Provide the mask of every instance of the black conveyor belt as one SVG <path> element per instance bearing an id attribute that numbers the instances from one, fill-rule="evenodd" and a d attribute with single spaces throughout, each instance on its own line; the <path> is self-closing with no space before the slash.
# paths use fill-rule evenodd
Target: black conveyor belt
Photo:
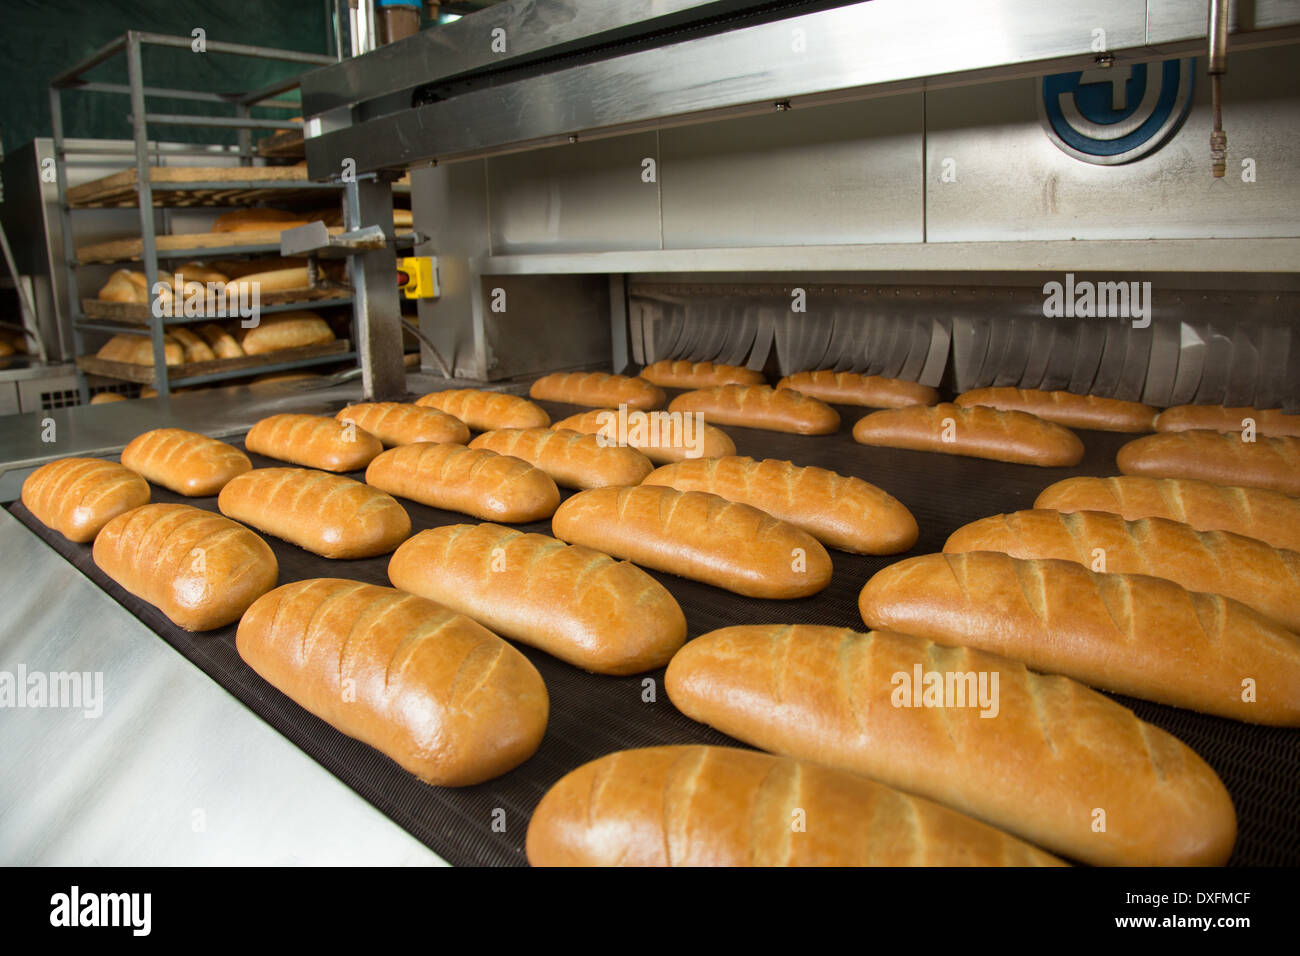
<path id="1" fill-rule="evenodd" d="M 373 749 L 341 734 L 269 686 L 241 661 L 234 646 L 235 626 L 197 636 L 175 627 L 159 611 L 123 591 L 93 565 L 90 546 L 73 544 L 39 524 L 19 502 L 11 512 L 178 651 L 367 800 L 449 862 L 459 865 L 520 865 L 530 812 L 553 782 L 582 763 L 622 748 L 679 743 L 735 744 L 728 738 L 679 714 L 663 692 L 663 670 L 624 679 L 590 675 L 526 646 L 517 645 L 544 677 L 551 700 L 550 721 L 539 753 L 514 771 L 487 783 L 461 790 L 426 786 Z M 882 487 L 911 508 L 920 526 L 920 540 L 910 555 L 939 551 L 952 530 L 979 517 L 1031 507 L 1040 489 L 1069 475 L 1115 475 L 1114 453 L 1130 436 L 1082 431 L 1088 454 L 1078 468 L 1045 469 L 928 453 L 862 447 L 851 440 L 851 425 L 865 410 L 840 407 L 845 422 L 835 437 L 807 437 L 728 427 L 741 455 L 782 458 L 857 475 Z M 1110 695 L 1192 747 L 1217 771 L 1235 800 L 1240 834 L 1231 865 L 1300 865 L 1300 730 L 1261 727 Z M 864 557 L 831 550 L 835 571 L 830 587 L 812 598 L 789 601 L 755 600 L 666 574 L 650 572 L 674 594 L 686 614 L 689 638 L 726 625 L 766 623 L 823 624 L 865 630 L 856 607 L 861 585 L 875 572 L 902 557 Z M 328 561 L 266 535 L 280 564 L 280 583 L 320 576 L 344 577 L 388 586 L 386 557 L 356 561 Z M 416 530 L 475 519 L 404 501 Z M 186 499 L 154 486 L 153 501 L 182 501 L 216 512 L 216 498 Z M 584 409 L 542 402 L 555 419 Z M 494 809 L 505 810 L 505 832 L 493 832 Z M 549 521 L 519 527 L 549 534 Z M 653 680 L 654 702 L 646 702 L 645 677 Z M 255 467 L 283 465 L 252 454 Z"/>

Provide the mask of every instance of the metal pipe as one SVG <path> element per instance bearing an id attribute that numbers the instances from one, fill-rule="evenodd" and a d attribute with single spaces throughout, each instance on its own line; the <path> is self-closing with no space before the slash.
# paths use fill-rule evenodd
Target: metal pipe
<path id="1" fill-rule="evenodd" d="M 185 126 L 217 127 L 243 129 L 272 129 L 299 128 L 303 126 L 302 122 L 289 120 L 233 117 L 212 117 L 187 114 L 174 114 L 144 113 L 145 123 Z M 129 120 L 133 121 L 132 117 L 128 116 Z"/>
<path id="2" fill-rule="evenodd" d="M 127 44 L 127 37 L 122 35 L 94 52 L 74 66 L 55 76 L 50 82 L 50 86 L 57 89 L 65 87 L 82 74 L 107 60 L 125 48 Z"/>
<path id="3" fill-rule="evenodd" d="M 206 53 L 220 53 L 317 65 L 330 65 L 335 62 L 334 58 L 326 55 L 219 41 L 207 40 L 206 45 Z M 189 36 L 181 37 L 169 35 L 144 32 L 133 32 L 137 42 L 142 45 L 151 45 L 190 49 L 193 41 Z"/>
<path id="4" fill-rule="evenodd" d="M 1228 0 L 1208 0 L 1207 27 L 1207 37 L 1209 46 L 1208 71 L 1212 82 L 1213 128 L 1210 138 L 1212 173 L 1215 178 L 1224 178 L 1226 171 L 1227 138 L 1222 126 L 1222 111 L 1221 78 L 1227 71 L 1228 13 Z"/>
<path id="5" fill-rule="evenodd" d="M 215 93 L 154 87 L 144 87 L 145 96 L 161 97 L 205 102 L 224 103 L 231 102 L 227 95 Z M 130 85 L 93 81 L 84 81 L 71 83 L 65 88 L 83 92 L 111 93 L 129 95 L 131 91 Z"/>

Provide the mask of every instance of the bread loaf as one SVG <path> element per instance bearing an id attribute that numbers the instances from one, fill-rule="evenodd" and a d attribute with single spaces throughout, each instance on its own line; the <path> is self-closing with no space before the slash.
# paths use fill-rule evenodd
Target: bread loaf
<path id="1" fill-rule="evenodd" d="M 440 786 L 468 786 L 502 775 L 529 758 L 541 743 L 550 707 L 543 679 L 523 655 L 477 623 L 425 599 L 388 588 L 339 579 L 321 578 L 286 584 L 260 598 L 241 619 L 235 644 L 242 659 L 267 682 L 343 733 L 372 746 L 427 783 Z"/>
<path id="2" fill-rule="evenodd" d="M 521 397 L 498 392 L 473 389 L 451 389 L 427 394 L 417 400 L 416 405 L 434 408 L 454 416 L 476 431 L 488 431 L 509 428 L 546 427 L 550 425 L 549 415 L 539 406 Z"/>
<path id="3" fill-rule="evenodd" d="M 350 472 L 365 468 L 383 449 L 381 441 L 363 429 L 327 417 L 301 414 L 278 414 L 258 421 L 245 437 L 245 447 L 252 453 L 313 468 L 335 472 Z"/>
<path id="4" fill-rule="evenodd" d="M 685 641 L 686 622 L 680 607 L 666 589 L 641 569 L 592 549 L 569 545 L 545 535 L 525 533 L 493 524 L 461 524 L 422 531 L 401 545 L 389 563 L 388 576 L 398 589 L 426 597 L 477 620 L 504 637 L 524 642 L 585 670 L 612 675 L 634 674 L 664 666 Z"/>
<path id="5" fill-rule="evenodd" d="M 96 356 L 102 360 L 153 367 L 154 363 L 153 344 L 149 335 L 119 334 L 114 336 L 97 351 Z M 181 365 L 184 361 L 184 352 L 182 346 L 170 335 L 164 335 L 164 357 L 167 366 Z"/>
<path id="6" fill-rule="evenodd" d="M 279 568 L 271 548 L 259 536 L 236 522 L 185 504 L 157 503 L 140 506 L 109 521 L 94 541 L 93 556 L 96 565 L 127 591 L 161 610 L 175 625 L 190 631 L 208 631 L 237 621 L 254 601 L 275 586 Z"/>
<path id="7" fill-rule="evenodd" d="M 151 430 L 136 437 L 123 450 L 121 460 L 123 465 L 154 483 L 186 496 L 200 497 L 218 494 L 228 481 L 252 468 L 251 462 L 245 454 L 231 445 L 194 432 L 171 428 Z"/>
<path id="8" fill-rule="evenodd" d="M 1179 707 L 1260 724 L 1300 725 L 1300 638 L 1238 602 L 1220 596 L 1189 591 L 1172 582 L 1145 575 L 1097 573 L 1068 560 L 1020 560 L 993 551 L 962 554 L 932 554 L 904 560 L 876 573 L 863 588 L 859 601 L 862 618 L 870 627 L 902 631 L 950 645 L 968 645 L 1020 660 L 1033 669 L 1063 674 L 1095 687 Z"/>
<path id="9" fill-rule="evenodd" d="M 770 626 L 725 627 L 689 642 L 670 664 L 664 682 L 671 700 L 685 715 L 770 752 L 863 774 L 882 783 L 941 803 L 1052 851 L 1088 863 L 1108 865 L 1218 865 L 1228 860 L 1235 838 L 1236 822 L 1230 797 L 1212 769 L 1184 744 L 1106 697 L 1064 677 L 1035 674 L 1012 660 L 964 647 L 944 647 L 911 635 L 880 632 L 865 634 L 832 627 Z"/>
<path id="10" fill-rule="evenodd" d="M 390 553 L 410 535 L 411 522 L 404 508 L 393 498 L 379 490 L 343 476 L 299 468 L 258 468 L 232 479 L 221 491 L 217 504 L 223 514 L 314 553 L 330 559 L 358 559 Z"/>
<path id="11" fill-rule="evenodd" d="M 1063 427 L 1022 412 L 1005 412 L 983 407 L 962 408 L 952 403 L 933 406 L 894 409 L 872 413 L 859 420 L 853 428 L 853 438 L 861 444 L 946 453 L 1045 467 L 1076 465 L 1082 460 L 1084 448 L 1078 437 Z"/>
<path id="12" fill-rule="evenodd" d="M 263 271 L 246 273 L 232 279 L 226 288 L 227 297 L 241 297 L 248 299 L 256 288 L 259 297 L 263 295 L 310 289 L 310 280 L 306 266 L 291 266 Z M 278 313 L 282 316 L 295 313 Z M 310 315 L 315 313 L 304 313 Z"/>
<path id="13" fill-rule="evenodd" d="M 1243 441 L 1241 436 L 1210 431 L 1162 432 L 1134 440 L 1123 446 L 1117 454 L 1118 469 L 1124 474 L 1148 477 L 1198 479 L 1221 484 L 1264 488 L 1290 495 L 1300 495 L 1300 438 L 1258 436 L 1255 441 Z"/>
<path id="14" fill-rule="evenodd" d="M 612 753 L 570 772 L 550 789 L 534 811 L 527 834 L 526 853 L 532 866 L 1053 866 L 1060 861 L 997 830 L 924 799 L 912 797 L 852 773 L 741 749 L 703 746 L 666 746 Z"/>
<path id="15" fill-rule="evenodd" d="M 1153 407 L 1141 403 L 1068 392 L 1006 387 L 989 387 L 968 391 L 955 398 L 955 404 L 962 407 L 983 406 L 1005 411 L 1019 411 L 1034 415 L 1044 420 L 1072 428 L 1131 433 L 1151 431 L 1157 412 Z"/>
<path id="16" fill-rule="evenodd" d="M 257 207 L 232 210 L 217 217 L 209 231 L 216 233 L 281 230 L 303 225 L 312 220 L 304 218 L 302 214 L 272 208 Z"/>
<path id="17" fill-rule="evenodd" d="M 109 404 L 128 400 L 128 397 L 118 392 L 108 391 L 100 391 L 93 395 L 90 400 L 91 405 Z"/>
<path id="18" fill-rule="evenodd" d="M 463 444 L 469 440 L 469 429 L 458 419 L 437 409 L 402 403 L 383 402 L 348 405 L 335 416 L 341 422 L 352 421 L 360 428 L 377 437 L 386 447 L 423 442 Z"/>
<path id="19" fill-rule="evenodd" d="M 198 332 L 208 344 L 217 359 L 226 359 L 243 357 L 245 353 L 235 338 L 218 324 L 209 323 L 198 327 Z"/>
<path id="20" fill-rule="evenodd" d="M 188 289 L 190 283 L 196 283 L 204 286 L 206 292 L 206 284 L 213 283 L 224 286 L 230 281 L 229 277 L 224 273 L 195 262 L 188 262 L 175 271 L 175 276 L 183 281 L 185 288 Z"/>
<path id="21" fill-rule="evenodd" d="M 729 384 L 756 385 L 765 384 L 762 372 L 740 366 L 680 360 L 660 360 L 644 367 L 638 376 L 657 386 L 690 389 L 695 389 Z"/>
<path id="22" fill-rule="evenodd" d="M 1215 594 L 1234 599 L 1291 630 L 1300 633 L 1300 553 L 1276 548 L 1256 539 L 1221 531 L 1199 532 L 1188 525 L 1161 518 L 1146 518 L 1128 522 L 1118 515 L 1102 512 L 1065 513 L 1049 510 L 1031 510 L 985 518 L 958 529 L 946 542 L 944 552 L 999 551 L 1021 559 L 1046 558 L 1073 561 L 1099 572 L 1148 575 L 1172 581 L 1190 590 Z"/>
<path id="23" fill-rule="evenodd" d="M 726 433 L 688 414 L 659 411 L 620 413 L 612 408 L 581 413 L 564 419 L 554 425 L 555 431 L 569 430 L 603 437 L 607 445 L 624 445 L 640 452 L 653 462 L 664 463 L 689 459 L 718 457 L 736 454 L 735 444 Z"/>
<path id="24" fill-rule="evenodd" d="M 187 329 L 178 326 L 172 328 L 171 335 L 183 349 L 183 358 L 185 363 L 194 362 L 213 361 L 216 357 L 213 351 L 202 338 Z"/>
<path id="25" fill-rule="evenodd" d="M 754 507 L 774 517 L 799 527 L 826 545 L 859 554 L 891 554 L 908 550 L 918 538 L 918 527 L 912 514 L 894 497 L 866 481 L 820 468 L 795 466 L 791 462 L 772 459 L 758 461 L 745 457 L 727 457 L 680 462 L 659 467 L 642 483 L 665 486 L 681 491 L 706 492 Z"/>
<path id="26" fill-rule="evenodd" d="M 910 381 L 885 377 L 825 369 L 800 372 L 782 378 L 777 385 L 777 389 L 792 389 L 827 403 L 884 408 L 897 408 L 915 405 L 932 405 L 938 402 L 939 394 L 934 388 Z"/>
<path id="27" fill-rule="evenodd" d="M 1130 520 L 1146 517 L 1160 517 L 1184 523 L 1200 531 L 1220 530 L 1255 538 L 1276 547 L 1300 551 L 1300 500 L 1275 492 L 1260 489 L 1217 485 L 1203 481 L 1133 477 L 1078 477 L 1054 483 L 1040 493 L 1034 504 L 1035 508 L 1069 512 L 1085 510 L 1112 512 Z"/>
<path id="28" fill-rule="evenodd" d="M 145 304 L 149 303 L 147 280 L 143 273 L 135 272 L 131 270 L 119 269 L 114 272 L 106 283 L 97 293 L 97 298 L 102 301 L 136 304 Z"/>
<path id="29" fill-rule="evenodd" d="M 626 405 L 629 409 L 646 410 L 661 407 L 667 398 L 662 390 L 642 379 L 596 372 L 572 372 L 546 375 L 532 383 L 529 394 L 532 399 L 598 407 Z"/>
<path id="30" fill-rule="evenodd" d="M 391 449 L 376 458 L 366 471 L 366 482 L 389 493 L 433 507 L 468 514 L 485 520 L 518 523 L 542 520 L 553 514 L 560 501 L 558 488 L 546 473 L 517 458 L 500 455 L 485 449 L 472 449 L 456 444 L 415 443 Z"/>
<path id="31" fill-rule="evenodd" d="M 727 385 L 687 392 L 674 399 L 668 407 L 671 412 L 701 412 L 709 422 L 808 435 L 832 434 L 839 429 L 840 418 L 837 412 L 825 403 L 792 390 L 752 385 Z"/>
<path id="32" fill-rule="evenodd" d="M 118 463 L 90 458 L 64 458 L 42 465 L 26 478 L 21 488 L 21 500 L 33 516 L 71 541 L 81 543 L 92 541 L 108 521 L 122 513 L 148 503 L 151 489 L 143 478 Z"/>
<path id="33" fill-rule="evenodd" d="M 334 341 L 335 336 L 323 319 L 315 313 L 306 311 L 289 311 L 263 317 L 255 327 L 249 329 L 244 333 L 241 345 L 246 354 L 252 356 L 294 348 L 300 348 L 324 344 Z"/>
<path id="34" fill-rule="evenodd" d="M 1247 419 L 1253 420 L 1256 434 L 1274 437 L 1300 437 L 1300 415 L 1286 414 L 1277 409 L 1261 410 L 1249 407 L 1230 407 L 1206 405 L 1184 405 L 1167 408 L 1156 418 L 1155 429 L 1159 432 L 1172 432 L 1190 430 L 1208 430 L 1226 433 L 1242 433 Z"/>
<path id="35" fill-rule="evenodd" d="M 470 448 L 487 450 L 521 459 L 546 472 L 558 486 L 579 489 L 637 484 L 654 469 L 648 458 L 633 448 L 602 444 L 597 436 L 572 431 L 537 428 L 533 429 L 506 429 L 484 433 L 468 444 Z"/>
<path id="36" fill-rule="evenodd" d="M 829 582 L 833 565 L 822 544 L 800 529 L 749 506 L 701 492 L 679 492 L 671 488 L 643 485 L 629 488 L 606 488 L 580 492 L 562 503 L 552 519 L 552 532 L 562 540 L 595 548 L 637 564 L 700 581 L 750 597 L 786 599 L 808 596 L 822 590 Z"/>

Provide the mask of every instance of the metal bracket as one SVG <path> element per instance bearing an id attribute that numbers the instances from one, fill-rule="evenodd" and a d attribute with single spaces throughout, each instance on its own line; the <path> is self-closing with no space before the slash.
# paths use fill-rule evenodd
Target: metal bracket
<path id="1" fill-rule="evenodd" d="M 384 248 L 388 241 L 382 228 L 378 226 L 368 226 L 331 236 L 325 224 L 319 221 L 282 231 L 280 239 L 281 255 L 285 257 L 297 257 L 312 255 L 328 258 L 338 258 Z"/>

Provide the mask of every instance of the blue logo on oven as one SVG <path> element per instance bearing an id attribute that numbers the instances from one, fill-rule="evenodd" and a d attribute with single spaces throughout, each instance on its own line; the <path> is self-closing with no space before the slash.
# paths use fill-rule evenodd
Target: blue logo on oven
<path id="1" fill-rule="evenodd" d="M 1042 79 L 1042 93 L 1039 103 L 1040 118 L 1049 138 L 1063 151 L 1081 161 L 1103 165 L 1116 165 L 1131 162 L 1156 151 L 1178 131 L 1190 108 L 1194 86 L 1195 58 L 1152 63 L 1138 63 L 1049 76 Z"/>

